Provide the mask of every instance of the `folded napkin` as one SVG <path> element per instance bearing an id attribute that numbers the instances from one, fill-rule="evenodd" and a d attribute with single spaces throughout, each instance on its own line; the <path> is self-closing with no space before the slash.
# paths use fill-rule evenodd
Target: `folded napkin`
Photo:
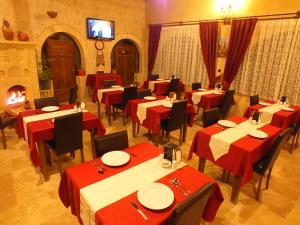
<path id="1" fill-rule="evenodd" d="M 168 102 L 170 102 L 164 99 L 162 100 L 153 101 L 139 104 L 138 103 L 137 112 L 137 116 L 141 124 L 143 123 L 143 122 L 146 118 L 147 108 L 150 107 L 161 105 L 166 104 Z"/>
<path id="2" fill-rule="evenodd" d="M 281 110 L 281 105 L 279 104 L 273 104 L 273 105 L 265 107 L 259 110 L 262 114 L 262 122 L 266 124 L 270 124 L 272 122 L 273 114 Z"/>
<path id="3" fill-rule="evenodd" d="M 155 84 L 157 83 L 170 82 L 170 80 L 161 80 L 157 81 L 158 80 L 154 81 L 149 81 L 149 88 L 151 91 L 152 93 L 154 90 Z"/>
<path id="4" fill-rule="evenodd" d="M 193 92 L 192 97 L 192 101 L 194 105 L 198 105 L 201 100 L 201 97 L 204 95 L 210 94 L 214 93 L 214 90 L 208 90 L 210 91 L 195 92 Z"/>
<path id="5" fill-rule="evenodd" d="M 98 101 L 100 102 L 102 101 L 102 97 L 104 92 L 110 92 L 120 90 L 120 91 L 124 91 L 124 87 L 119 87 L 121 88 L 111 88 L 103 89 L 99 89 L 97 93 Z"/>

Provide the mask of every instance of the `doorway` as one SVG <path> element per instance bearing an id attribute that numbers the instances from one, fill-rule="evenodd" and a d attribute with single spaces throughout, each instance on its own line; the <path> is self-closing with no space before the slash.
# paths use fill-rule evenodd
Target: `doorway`
<path id="1" fill-rule="evenodd" d="M 127 39 L 123 39 L 119 41 L 118 41 L 114 47 L 111 54 L 111 61 L 112 69 L 116 70 L 118 74 L 120 74 L 122 78 L 122 82 L 125 84 L 130 84 L 134 82 L 135 78 L 135 73 L 139 73 L 139 52 L 135 44 L 132 40 Z"/>
<path id="2" fill-rule="evenodd" d="M 64 102 L 68 101 L 70 93 L 70 88 L 76 85 L 76 73 L 77 69 L 81 67 L 81 58 L 79 49 L 77 45 L 73 39 L 68 35 L 64 33 L 55 33 L 47 38 L 43 45 L 42 52 L 42 63 L 43 67 L 49 67 L 51 71 L 53 86 L 54 96 L 58 98 L 60 102 Z"/>

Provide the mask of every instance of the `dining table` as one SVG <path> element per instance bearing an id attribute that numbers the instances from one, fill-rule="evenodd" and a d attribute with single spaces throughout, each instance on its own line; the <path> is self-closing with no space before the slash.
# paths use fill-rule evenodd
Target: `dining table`
<path id="1" fill-rule="evenodd" d="M 262 112 L 262 119 L 267 123 L 269 123 L 275 126 L 282 128 L 283 130 L 289 127 L 294 123 L 297 123 L 300 119 L 300 106 L 294 105 L 287 106 L 271 101 L 266 101 L 248 107 L 244 113 L 244 117 L 248 118 L 252 116 L 253 112 L 257 111 Z"/>
<path id="2" fill-rule="evenodd" d="M 45 181 L 49 180 L 48 164 L 47 157 L 45 149 L 45 141 L 54 139 L 54 124 L 53 119 L 59 116 L 71 114 L 76 112 L 78 112 L 74 110 L 74 104 L 68 105 L 60 105 L 58 110 L 54 112 L 46 112 L 41 109 L 26 110 L 19 113 L 17 123 L 17 128 L 18 136 L 25 139 L 29 145 L 30 154 L 30 158 L 32 162 L 35 167 L 40 167 L 42 173 L 44 177 Z M 96 157 L 95 148 L 93 140 L 96 134 L 99 136 L 103 136 L 105 134 L 106 130 L 100 119 L 94 114 L 85 110 L 83 113 L 83 130 L 88 130 L 90 134 L 92 149 L 92 155 L 94 159 Z"/>
<path id="3" fill-rule="evenodd" d="M 223 196 L 218 185 L 214 179 L 198 171 L 182 162 L 177 167 L 163 168 L 161 164 L 161 158 L 163 150 L 147 142 L 141 143 L 121 150 L 130 156 L 129 161 L 119 166 L 110 166 L 103 163 L 103 158 L 99 158 L 80 164 L 65 169 L 60 182 L 59 189 L 59 195 L 62 202 L 65 206 L 71 208 L 71 213 L 77 217 L 80 223 L 86 225 L 90 224 L 103 225 L 122 225 L 135 224 L 141 225 L 146 224 L 161 225 L 166 224 L 169 217 L 177 206 L 184 201 L 197 190 L 209 183 L 213 184 L 213 190 L 210 195 L 202 216 L 205 221 L 213 221 L 220 206 L 223 200 Z M 153 184 L 159 184 L 165 186 L 170 190 L 174 198 L 164 209 L 158 209 L 154 210 L 143 206 L 138 197 L 142 189 L 147 187 Z M 147 222 L 132 205 L 133 202 L 148 218 Z M 180 181 L 181 187 L 171 185 L 171 180 L 175 178 Z M 97 169 L 100 164 L 103 168 L 103 172 L 99 173 Z M 183 192 L 183 190 L 188 190 L 188 192 Z"/>
<path id="4" fill-rule="evenodd" d="M 148 81 L 150 80 L 144 81 L 143 88 L 146 89 L 150 89 L 151 91 L 151 92 L 155 93 L 156 96 L 165 95 L 168 93 L 168 89 L 170 82 L 170 80 L 168 79 L 161 79 L 163 80 Z M 185 91 L 185 87 L 181 80 L 179 83 L 178 90 L 179 93 L 184 93 Z"/>
<path id="5" fill-rule="evenodd" d="M 232 117 L 227 119 L 237 124 L 234 128 L 227 128 L 218 124 L 218 123 L 202 129 L 195 134 L 189 153 L 188 160 L 192 159 L 194 153 L 199 157 L 199 163 L 198 167 L 199 171 L 204 172 L 206 160 L 210 161 L 214 164 L 233 174 L 233 180 L 231 196 L 231 201 L 235 203 L 239 200 L 238 199 L 240 188 L 251 180 L 253 173 L 252 165 L 268 152 L 275 139 L 281 131 L 281 128 L 269 124 L 259 123 L 257 124 L 246 118 L 240 116 Z M 255 130 L 259 130 L 265 133 L 267 137 L 259 138 L 249 135 L 249 132 Z"/>
<path id="6" fill-rule="evenodd" d="M 92 89 L 92 101 L 95 102 L 97 101 L 97 91 L 102 88 L 104 88 L 104 80 L 114 80 L 116 83 L 116 85 L 122 85 L 122 80 L 120 75 L 118 74 L 106 73 L 102 73 L 104 74 L 98 73 L 100 74 L 88 74 L 87 77 L 86 82 L 86 86 L 91 89 Z"/>
<path id="7" fill-rule="evenodd" d="M 217 91 L 213 89 L 203 89 L 201 90 L 194 90 L 185 92 L 185 96 L 184 98 L 189 100 L 189 103 L 195 105 L 204 109 L 209 109 L 220 106 L 225 94 L 224 92 Z"/>
<path id="8" fill-rule="evenodd" d="M 131 117 L 132 123 L 132 131 L 133 137 L 136 137 L 136 125 L 139 124 L 143 126 L 149 130 L 153 135 L 154 143 L 158 146 L 159 139 L 159 135 L 161 127 L 161 120 L 168 118 L 171 111 L 171 107 L 165 107 L 164 104 L 168 102 L 165 96 L 156 96 L 156 100 L 137 99 L 131 100 L 127 103 L 125 110 L 127 116 Z M 195 118 L 196 112 L 192 104 L 188 104 L 186 111 L 186 120 L 184 124 L 183 135 L 183 141 L 186 141 L 187 126 L 192 126 Z"/>

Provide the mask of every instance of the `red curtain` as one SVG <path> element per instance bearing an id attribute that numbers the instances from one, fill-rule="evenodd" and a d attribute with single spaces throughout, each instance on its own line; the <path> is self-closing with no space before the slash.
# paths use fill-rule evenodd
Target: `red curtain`
<path id="1" fill-rule="evenodd" d="M 223 86 L 225 90 L 229 89 L 230 85 L 236 76 L 238 72 L 240 66 L 244 58 L 247 49 L 250 43 L 257 22 L 257 18 L 248 19 L 234 20 L 232 22 L 231 32 L 229 42 L 225 67 L 224 69 Z"/>
<path id="2" fill-rule="evenodd" d="M 218 28 L 218 23 L 217 21 L 215 22 L 201 22 L 200 25 L 200 36 L 202 51 L 204 62 L 205 63 L 209 79 L 209 87 L 214 87 L 215 85 L 216 69 L 216 55 Z"/>
<path id="3" fill-rule="evenodd" d="M 149 26 L 149 36 L 148 53 L 148 77 L 151 75 L 155 62 L 157 52 L 159 43 L 160 36 L 161 30 L 161 25 L 157 25 L 153 26 Z"/>

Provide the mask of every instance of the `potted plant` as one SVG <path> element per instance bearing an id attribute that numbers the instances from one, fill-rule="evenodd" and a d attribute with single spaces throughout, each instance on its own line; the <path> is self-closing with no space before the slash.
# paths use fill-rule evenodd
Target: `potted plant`
<path id="1" fill-rule="evenodd" d="M 51 87 L 51 81 L 52 75 L 51 71 L 49 67 L 40 63 L 39 64 L 38 75 L 39 81 L 39 85 L 41 90 L 49 90 Z"/>

